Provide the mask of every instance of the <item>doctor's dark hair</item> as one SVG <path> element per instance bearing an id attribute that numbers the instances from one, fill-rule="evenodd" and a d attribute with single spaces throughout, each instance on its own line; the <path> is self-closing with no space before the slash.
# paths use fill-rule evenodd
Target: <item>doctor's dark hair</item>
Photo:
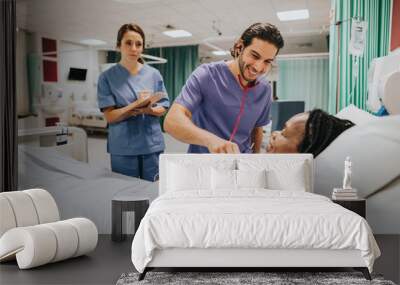
<path id="1" fill-rule="evenodd" d="M 299 144 L 298 151 L 301 153 L 312 153 L 315 157 L 319 155 L 323 150 L 343 132 L 356 124 L 348 120 L 340 119 L 332 115 L 331 115 L 320 109 L 315 109 L 309 112 L 309 116 L 306 122 L 305 127 L 305 133 L 303 141 Z"/>
<path id="2" fill-rule="evenodd" d="M 268 42 L 274 45 L 278 49 L 277 54 L 284 45 L 284 41 L 282 37 L 280 32 L 277 27 L 271 24 L 267 23 L 255 23 L 246 29 L 243 33 L 238 41 L 233 46 L 230 51 L 231 55 L 235 58 L 239 55 L 241 51 L 240 47 L 242 44 L 242 49 L 244 49 L 251 44 L 253 38 L 257 38 Z"/>
<path id="3" fill-rule="evenodd" d="M 142 37 L 143 43 L 143 50 L 145 47 L 145 36 L 144 32 L 141 27 L 136 24 L 130 23 L 122 25 L 118 31 L 117 38 L 116 46 L 119 47 L 121 46 L 122 39 L 126 32 L 131 31 L 138 33 Z M 139 58 L 138 61 L 143 64 L 144 62 L 145 61 L 141 58 Z"/>

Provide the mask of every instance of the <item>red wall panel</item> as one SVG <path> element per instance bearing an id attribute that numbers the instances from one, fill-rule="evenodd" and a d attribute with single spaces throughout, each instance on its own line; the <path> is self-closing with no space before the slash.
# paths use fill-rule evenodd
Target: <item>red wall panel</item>
<path id="1" fill-rule="evenodd" d="M 57 62 L 55 61 L 43 60 L 43 81 L 46 82 L 56 82 L 58 81 L 57 68 Z"/>
<path id="2" fill-rule="evenodd" d="M 43 38 L 42 39 L 42 53 L 46 54 L 46 56 L 52 57 L 56 57 L 57 55 L 57 41 L 53 39 Z"/>
<path id="3" fill-rule="evenodd" d="M 400 47 L 400 0 L 393 0 L 392 20 L 391 42 L 391 50 L 393 50 L 399 47 Z"/>

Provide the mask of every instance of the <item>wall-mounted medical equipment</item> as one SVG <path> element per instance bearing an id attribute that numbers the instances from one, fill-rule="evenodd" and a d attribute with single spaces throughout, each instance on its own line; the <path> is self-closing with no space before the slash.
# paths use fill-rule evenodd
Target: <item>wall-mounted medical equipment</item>
<path id="1" fill-rule="evenodd" d="M 397 51 L 387 56 L 374 59 L 371 63 L 368 74 L 368 93 L 367 106 L 371 112 L 378 112 L 383 107 L 387 110 L 389 114 L 400 114 L 400 51 Z"/>
<path id="2" fill-rule="evenodd" d="M 55 126 L 59 121 L 66 109 L 66 107 L 63 103 L 63 91 L 56 84 L 46 83 L 42 85 L 42 89 L 40 97 L 39 102 L 36 107 L 38 114 L 40 127 L 49 126 Z"/>

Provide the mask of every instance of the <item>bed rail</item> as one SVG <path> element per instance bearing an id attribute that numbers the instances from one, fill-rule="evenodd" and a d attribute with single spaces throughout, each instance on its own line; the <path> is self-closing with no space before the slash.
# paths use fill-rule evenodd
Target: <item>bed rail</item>
<path id="1" fill-rule="evenodd" d="M 37 128 L 27 129 L 22 129 L 18 130 L 18 143 L 30 145 L 55 149 L 60 152 L 69 156 L 79 161 L 88 162 L 88 149 L 87 134 L 83 129 L 75 127 L 63 127 L 65 132 L 66 140 L 64 144 L 57 144 L 57 136 L 61 136 L 62 128 L 58 126 L 54 127 Z"/>

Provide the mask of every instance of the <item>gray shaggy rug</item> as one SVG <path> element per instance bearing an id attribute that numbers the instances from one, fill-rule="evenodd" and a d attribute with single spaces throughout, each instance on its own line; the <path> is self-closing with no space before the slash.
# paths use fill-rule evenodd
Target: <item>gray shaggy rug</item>
<path id="1" fill-rule="evenodd" d="M 357 284 L 396 285 L 392 281 L 384 280 L 381 275 L 372 275 L 373 281 L 366 280 L 361 272 L 156 272 L 152 271 L 147 273 L 144 280 L 138 281 L 139 273 L 132 273 L 122 274 L 115 285 L 124 285 L 167 284 L 176 285 L 197 284 L 230 285 L 261 284 L 276 285 L 319 284 L 336 285 Z"/>

